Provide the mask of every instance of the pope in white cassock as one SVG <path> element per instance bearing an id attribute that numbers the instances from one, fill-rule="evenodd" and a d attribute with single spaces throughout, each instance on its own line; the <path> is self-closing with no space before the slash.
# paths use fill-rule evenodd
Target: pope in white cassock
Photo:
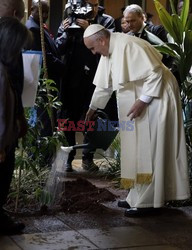
<path id="1" fill-rule="evenodd" d="M 188 172 L 185 136 L 183 124 L 180 98 L 180 94 L 177 81 L 169 70 L 164 65 L 161 60 L 162 56 L 154 47 L 144 40 L 121 33 L 111 33 L 102 26 L 97 24 L 92 24 L 84 31 L 84 42 L 87 48 L 94 52 L 102 55 L 93 82 L 96 86 L 86 117 L 87 120 L 91 120 L 97 108 L 102 109 L 105 107 L 113 91 L 116 91 L 119 120 L 120 123 L 134 121 L 134 131 L 128 131 L 125 129 L 120 129 L 121 146 L 121 183 L 124 188 L 130 189 L 126 201 L 126 206 L 125 216 L 143 215 L 165 205 L 165 201 L 174 200 L 182 200 L 190 197 Z"/>

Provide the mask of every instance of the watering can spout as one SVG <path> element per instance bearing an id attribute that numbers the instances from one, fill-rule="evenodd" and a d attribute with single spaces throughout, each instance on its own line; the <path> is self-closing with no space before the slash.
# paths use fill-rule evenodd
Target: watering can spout
<path id="1" fill-rule="evenodd" d="M 78 149 L 85 148 L 89 148 L 90 146 L 90 144 L 88 143 L 84 144 L 77 144 L 73 146 L 65 147 L 61 146 L 61 148 L 64 152 L 69 153 L 73 150 Z"/>

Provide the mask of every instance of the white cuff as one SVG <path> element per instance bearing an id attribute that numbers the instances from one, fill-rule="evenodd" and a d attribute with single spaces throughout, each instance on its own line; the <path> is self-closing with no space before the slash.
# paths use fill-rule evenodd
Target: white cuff
<path id="1" fill-rule="evenodd" d="M 93 110 L 97 110 L 97 108 L 95 106 L 91 105 L 88 107 Z"/>
<path id="2" fill-rule="evenodd" d="M 152 101 L 153 97 L 145 95 L 141 95 L 139 99 L 144 102 L 146 103 L 150 103 Z"/>

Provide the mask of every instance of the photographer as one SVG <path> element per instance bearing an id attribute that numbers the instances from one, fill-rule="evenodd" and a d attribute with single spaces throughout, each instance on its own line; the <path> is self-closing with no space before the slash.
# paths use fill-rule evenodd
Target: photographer
<path id="1" fill-rule="evenodd" d="M 67 119 L 76 122 L 80 120 L 84 120 L 85 114 L 88 109 L 91 97 L 94 90 L 93 80 L 100 57 L 97 55 L 93 55 L 85 46 L 83 40 L 83 35 L 84 31 L 90 24 L 95 23 L 100 24 L 112 32 L 115 30 L 114 19 L 110 16 L 103 13 L 103 8 L 99 6 L 99 0 L 88 0 L 84 2 L 92 7 L 92 15 L 85 15 L 82 19 L 82 13 L 79 19 L 77 14 L 74 23 L 80 27 L 72 28 L 71 19 L 70 15 L 64 19 L 59 27 L 56 42 L 58 48 L 63 57 L 65 68 L 64 76 L 60 94 L 63 105 L 61 109 L 60 118 L 63 119 Z M 91 151 L 86 148 L 83 152 L 83 156 L 82 167 L 87 170 L 98 170 L 97 164 L 93 163 L 94 149 Z M 76 145 L 75 135 L 76 131 L 67 131 L 65 134 L 69 146 Z M 73 171 L 72 166 L 72 162 L 76 153 L 74 150 L 69 155 L 67 167 L 66 171 L 69 172 Z M 86 137 L 84 139 L 84 143 L 88 141 Z M 73 1 L 67 1 L 69 2 L 73 3 Z"/>

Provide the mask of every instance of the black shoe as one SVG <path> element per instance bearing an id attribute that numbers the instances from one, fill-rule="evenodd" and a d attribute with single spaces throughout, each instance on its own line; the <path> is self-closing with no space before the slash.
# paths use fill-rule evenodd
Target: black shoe
<path id="1" fill-rule="evenodd" d="M 10 235 L 21 234 L 24 228 L 25 228 L 25 224 L 20 222 L 17 222 L 15 221 L 11 218 L 5 213 L 1 213 L 0 216 L 0 235 Z"/>
<path id="2" fill-rule="evenodd" d="M 134 208 L 126 209 L 125 213 L 123 214 L 127 217 L 139 217 L 152 215 L 156 215 L 160 213 L 161 208 L 154 208 L 150 207 L 152 208 Z"/>
<path id="3" fill-rule="evenodd" d="M 66 166 L 66 172 L 73 172 L 74 171 L 71 164 L 69 162 Z"/>
<path id="4" fill-rule="evenodd" d="M 118 207 L 124 208 L 128 208 L 126 209 L 130 208 L 130 206 L 127 202 L 126 200 L 122 200 L 118 201 L 118 205 L 117 203 Z"/>

